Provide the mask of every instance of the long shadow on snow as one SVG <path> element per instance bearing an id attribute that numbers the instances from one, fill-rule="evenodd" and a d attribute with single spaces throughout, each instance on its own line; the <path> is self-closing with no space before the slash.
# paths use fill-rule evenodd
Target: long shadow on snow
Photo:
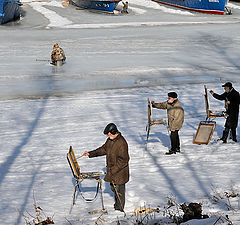
<path id="1" fill-rule="evenodd" d="M 13 153 L 9 156 L 5 162 L 1 164 L 0 169 L 1 173 L 0 174 L 0 187 L 2 183 L 9 170 L 21 152 L 21 151 L 25 145 L 27 145 L 31 138 L 40 120 L 45 110 L 45 106 L 47 102 L 47 98 L 42 101 L 42 105 L 35 119 L 32 123 L 28 131 L 23 139 L 19 145 L 14 148 Z"/>
<path id="2" fill-rule="evenodd" d="M 0 167 L 1 174 L 0 175 L 0 185 L 1 185 L 5 177 L 9 171 L 14 162 L 20 154 L 24 146 L 26 146 L 30 140 L 39 123 L 39 122 L 45 111 L 45 108 L 47 103 L 50 96 L 51 91 L 54 85 L 54 81 L 51 75 L 49 81 L 49 86 L 50 88 L 49 93 L 44 96 L 40 96 L 45 98 L 41 101 L 41 106 L 37 114 L 28 131 L 20 144 L 14 148 L 12 155 L 10 155 L 7 159 Z M 38 168 L 34 170 L 33 175 L 31 181 L 28 186 L 24 199 L 24 201 L 21 206 L 20 208 L 20 212 L 24 212 L 29 197 L 36 178 L 39 170 L 41 168 Z M 21 213 L 19 213 L 16 224 L 20 224 L 21 222 L 22 217 Z M 41 166 L 42 165 L 38 166 L 41 167 Z"/>
<path id="3" fill-rule="evenodd" d="M 203 192 L 206 195 L 204 196 L 209 196 L 210 193 L 209 192 L 208 188 L 206 188 L 204 183 L 202 182 L 200 177 L 199 176 L 197 172 L 197 170 L 194 166 L 189 157 L 185 154 L 184 155 L 184 156 L 187 161 L 186 165 L 189 170 L 192 174 L 192 176 L 198 184 L 200 188 Z M 206 177 L 208 181 L 208 182 L 205 183 L 210 184 L 213 182 L 210 179 L 209 181 L 208 175 L 206 172 Z"/>
<path id="4" fill-rule="evenodd" d="M 39 171 L 42 165 L 40 164 L 35 170 L 32 174 L 33 174 L 31 181 L 28 186 L 26 194 L 24 198 L 24 201 L 21 206 L 20 211 L 21 212 L 24 212 L 26 206 L 28 201 L 28 199 L 30 195 L 32 189 L 34 185 L 34 183 L 37 178 L 38 171 Z M 20 212 L 19 214 L 17 220 L 16 225 L 21 224 L 21 222 L 22 216 Z M 33 200 L 34 202 L 34 199 Z"/>
<path id="5" fill-rule="evenodd" d="M 152 131 L 152 135 L 150 132 L 148 140 L 147 144 L 148 143 L 154 143 L 158 142 L 165 147 L 169 147 L 170 145 L 170 139 L 169 135 L 165 134 L 166 133 L 169 131 L 164 131 L 163 129 L 163 132 L 156 132 Z M 161 126 L 163 126 L 162 124 Z M 150 131 L 151 133 L 151 130 Z"/>
<path id="6" fill-rule="evenodd" d="M 178 200 L 182 202 L 186 202 L 187 200 L 178 189 L 175 184 L 174 179 L 172 178 L 168 175 L 166 170 L 160 165 L 158 163 L 155 156 L 152 155 L 150 151 L 149 152 L 146 145 L 144 149 L 147 154 L 151 157 L 153 162 L 158 169 L 160 174 L 162 174 L 165 178 L 167 182 L 171 188 L 172 194 L 178 197 Z"/>
<path id="7" fill-rule="evenodd" d="M 1 172 L 0 177 L 0 187 L 2 184 L 4 179 L 8 173 L 10 168 L 11 168 L 17 158 L 20 154 L 25 145 L 27 145 L 31 138 L 33 134 L 36 129 L 41 118 L 44 113 L 46 104 L 47 103 L 47 99 L 44 99 L 41 104 L 40 110 L 38 112 L 35 119 L 34 120 L 29 128 L 29 129 L 25 136 L 19 145 L 15 147 L 12 154 L 7 158 L 5 162 L 1 164 L 0 169 Z M 37 175 L 37 171 L 39 171 L 39 168 L 37 168 L 33 174 L 32 178 L 30 184 L 29 182 L 28 190 L 25 196 L 24 201 L 21 207 L 20 206 L 20 211 L 23 212 L 27 203 L 28 199 L 29 196 L 35 181 Z M 20 222 L 22 217 L 23 216 L 19 214 L 16 224 L 20 224 Z"/>

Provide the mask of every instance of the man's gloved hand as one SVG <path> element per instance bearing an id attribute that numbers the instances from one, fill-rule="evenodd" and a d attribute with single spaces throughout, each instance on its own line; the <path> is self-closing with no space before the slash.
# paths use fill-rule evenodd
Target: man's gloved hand
<path id="1" fill-rule="evenodd" d="M 209 91 L 212 96 L 214 93 L 214 92 L 215 91 L 211 90 Z"/>

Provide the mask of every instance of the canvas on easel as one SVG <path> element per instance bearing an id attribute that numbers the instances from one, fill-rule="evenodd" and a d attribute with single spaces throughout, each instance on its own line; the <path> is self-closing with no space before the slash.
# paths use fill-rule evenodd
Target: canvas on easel
<path id="1" fill-rule="evenodd" d="M 193 144 L 208 144 L 210 141 L 213 134 L 214 130 L 216 126 L 216 122 L 214 121 L 200 121 L 196 134 L 193 141 Z"/>
<path id="2" fill-rule="evenodd" d="M 224 117 L 225 115 L 224 116 L 224 111 L 220 111 L 210 110 L 210 105 L 209 101 L 208 92 L 206 85 L 204 85 L 204 87 L 205 95 L 204 93 L 205 98 L 206 114 L 207 115 L 206 120 L 215 119 L 217 117 Z"/>

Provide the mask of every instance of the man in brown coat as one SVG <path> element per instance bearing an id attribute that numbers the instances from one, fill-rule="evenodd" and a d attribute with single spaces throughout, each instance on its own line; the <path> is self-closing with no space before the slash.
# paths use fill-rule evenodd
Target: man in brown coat
<path id="1" fill-rule="evenodd" d="M 153 101 L 151 102 L 153 108 L 163 109 L 167 109 L 168 121 L 168 125 L 171 132 L 170 136 L 171 144 L 171 149 L 165 154 L 176 154 L 176 152 L 180 152 L 180 142 L 178 132 L 182 127 L 182 126 L 184 119 L 184 111 L 177 97 L 177 93 L 173 92 L 169 92 L 168 95 L 168 101 L 167 101 L 160 103 L 156 103 Z"/>
<path id="2" fill-rule="evenodd" d="M 106 155 L 107 172 L 104 179 L 106 182 L 110 182 L 110 186 L 112 191 L 114 192 L 115 199 L 114 210 L 124 211 L 125 199 L 125 185 L 129 180 L 129 165 L 128 163 L 130 158 L 128 152 L 128 145 L 126 141 L 119 131 L 118 132 L 117 126 L 113 123 L 109 123 L 104 130 L 104 134 L 109 137 L 104 144 L 100 147 L 95 150 L 89 152 L 85 152 L 82 156 L 89 156 L 89 158 L 101 156 Z"/>

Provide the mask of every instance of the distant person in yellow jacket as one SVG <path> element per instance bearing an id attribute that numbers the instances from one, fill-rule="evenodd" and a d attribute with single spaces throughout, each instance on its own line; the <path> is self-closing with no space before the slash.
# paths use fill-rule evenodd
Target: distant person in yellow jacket
<path id="1" fill-rule="evenodd" d="M 54 43 L 53 49 L 51 55 L 51 64 L 56 65 L 57 60 L 58 61 L 62 61 L 63 63 L 66 59 L 66 58 L 65 54 L 63 50 L 59 45 L 57 42 L 55 45 Z"/>

